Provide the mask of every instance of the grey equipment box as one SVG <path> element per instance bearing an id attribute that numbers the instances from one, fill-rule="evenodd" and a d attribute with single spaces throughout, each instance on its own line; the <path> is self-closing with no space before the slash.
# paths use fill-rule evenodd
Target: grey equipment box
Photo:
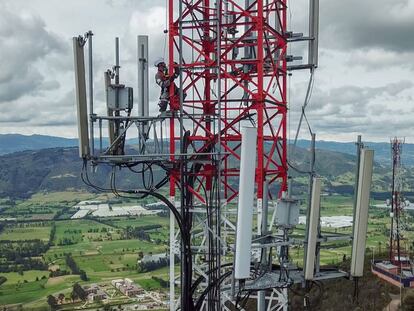
<path id="1" fill-rule="evenodd" d="M 276 210 L 276 217 L 275 221 L 277 226 L 288 228 L 291 228 L 297 225 L 299 221 L 299 203 L 297 199 L 282 198 L 277 201 Z"/>
<path id="2" fill-rule="evenodd" d="M 122 85 L 115 86 L 111 84 L 108 88 L 107 95 L 107 105 L 109 109 L 116 110 L 123 110 L 132 109 L 133 107 L 133 88 L 129 87 L 126 87 Z M 118 101 L 117 99 L 118 96 Z"/>

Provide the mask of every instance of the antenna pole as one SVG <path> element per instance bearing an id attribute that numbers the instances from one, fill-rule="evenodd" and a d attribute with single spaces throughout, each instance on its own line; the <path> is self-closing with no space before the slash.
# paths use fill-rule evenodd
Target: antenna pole
<path id="1" fill-rule="evenodd" d="M 90 150 L 92 157 L 94 154 L 94 124 L 95 118 L 94 120 L 93 98 L 93 45 L 92 38 L 93 34 L 91 30 L 89 31 L 88 31 L 86 35 L 88 39 L 88 56 L 89 84 L 89 116 L 90 122 L 89 126 L 90 136 Z"/>

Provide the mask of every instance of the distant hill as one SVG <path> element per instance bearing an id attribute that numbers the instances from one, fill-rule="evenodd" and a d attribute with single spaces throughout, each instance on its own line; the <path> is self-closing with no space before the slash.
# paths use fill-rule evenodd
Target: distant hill
<path id="1" fill-rule="evenodd" d="M 17 134 L 0 134 L 0 155 L 21 151 L 30 150 L 38 150 L 47 148 L 68 147 L 75 147 L 78 145 L 77 138 L 65 138 L 53 136 L 41 135 L 31 135 L 29 136 Z M 351 155 L 355 155 L 356 146 L 354 142 L 316 141 L 316 148 L 343 153 Z M 386 142 L 365 142 L 365 145 L 375 150 L 375 160 L 382 165 L 390 166 L 390 144 Z M 410 144 L 406 143 L 403 148 L 403 163 L 408 166 L 414 166 L 414 144 Z M 307 140 L 298 140 L 297 146 L 303 148 L 307 149 L 311 143 Z M 104 138 L 104 146 L 108 143 Z M 130 139 L 128 142 L 131 144 L 133 143 Z"/>
<path id="2" fill-rule="evenodd" d="M 93 190 L 85 185 L 80 178 L 82 163 L 78 156 L 78 151 L 76 147 L 54 148 L 17 152 L 0 156 L 0 197 L 24 198 L 40 191 L 57 191 L 87 189 L 91 191 Z M 355 156 L 328 150 L 317 149 L 315 168 L 317 173 L 325 178 L 326 191 L 352 194 L 355 166 Z M 307 150 L 297 147 L 292 154 L 291 169 L 291 176 L 295 177 L 295 192 L 306 191 L 308 176 L 295 171 L 294 168 L 300 171 L 307 171 L 309 166 L 310 154 Z M 117 188 L 130 189 L 142 188 L 141 176 L 124 169 L 120 173 L 117 169 Z M 94 173 L 89 170 L 90 177 L 99 187 L 110 188 L 111 167 L 99 165 Z M 376 191 L 386 191 L 389 184 L 389 174 L 387 169 L 377 163 L 375 168 L 376 176 L 375 181 Z M 166 173 L 158 167 L 153 166 L 154 178 L 155 183 L 163 178 Z"/>
<path id="3" fill-rule="evenodd" d="M 7 197 L 22 198 L 27 197 L 39 191 L 60 191 L 78 189 L 92 190 L 81 181 L 80 174 L 82 164 L 77 151 L 77 139 L 71 139 L 49 136 L 36 135 L 28 136 L 12 134 L 0 135 L 0 147 L 3 153 L 0 157 L 0 197 Z M 355 166 L 355 143 L 343 143 L 319 141 L 317 145 L 317 152 L 315 166 L 317 174 L 325 179 L 324 191 L 335 193 L 352 194 L 353 190 Z M 374 197 L 382 200 L 388 198 L 391 181 L 391 172 L 389 162 L 389 143 L 365 143 L 375 149 L 375 164 L 373 182 Z M 299 140 L 297 148 L 289 147 L 290 176 L 294 177 L 294 193 L 306 193 L 308 177 L 303 172 L 309 171 L 310 154 L 308 150 L 310 141 Z M 141 178 L 135 174 L 123 171 L 122 173 L 118 173 L 117 184 L 120 188 L 142 187 Z M 97 184 L 102 187 L 108 188 L 112 169 L 108 166 L 99 166 L 94 173 L 90 172 L 91 178 L 96 180 Z M 414 167 L 407 166 L 404 175 L 405 186 L 404 193 L 414 199 Z M 405 163 L 410 162 L 410 157 L 414 152 L 410 152 L 414 145 L 405 144 Z M 165 172 L 154 166 L 153 168 L 156 181 L 165 176 Z M 238 182 L 236 178 L 232 182 L 235 187 Z M 133 147 L 133 142 L 129 139 L 130 147 Z"/>
<path id="4" fill-rule="evenodd" d="M 375 153 L 375 161 L 376 161 L 384 165 L 390 166 L 391 160 L 391 148 L 390 143 L 386 142 L 364 142 L 365 146 L 374 149 Z M 356 147 L 355 142 L 346 142 L 324 141 L 316 141 L 316 148 L 327 150 L 335 151 L 343 153 L 355 155 L 356 151 Z M 402 160 L 404 165 L 410 166 L 414 166 L 414 144 L 407 143 L 403 145 L 403 151 Z M 311 142 L 307 140 L 298 140 L 297 146 L 304 148 L 308 148 Z"/>
<path id="5" fill-rule="evenodd" d="M 77 138 L 65 138 L 52 136 L 42 135 L 31 135 L 29 136 L 17 134 L 0 134 L 0 154 L 6 154 L 20 151 L 31 150 L 38 150 L 47 148 L 64 147 L 72 147 L 77 146 L 78 142 Z"/>
<path id="6" fill-rule="evenodd" d="M 82 166 L 82 162 L 78 155 L 78 150 L 75 146 L 68 148 L 57 148 L 18 152 L 0 156 L 0 197 L 25 198 L 39 191 L 58 191 L 86 189 L 93 192 L 93 189 L 85 185 L 82 181 L 80 175 Z M 100 187 L 106 188 L 110 188 L 110 179 L 112 168 L 101 164 L 93 173 L 90 167 L 88 169 L 88 174 L 92 182 Z M 125 169 L 120 172 L 117 171 L 116 179 L 117 187 L 132 189 L 142 187 L 141 180 L 137 175 Z M 165 174 L 163 171 L 154 169 L 154 183 L 158 182 Z"/>

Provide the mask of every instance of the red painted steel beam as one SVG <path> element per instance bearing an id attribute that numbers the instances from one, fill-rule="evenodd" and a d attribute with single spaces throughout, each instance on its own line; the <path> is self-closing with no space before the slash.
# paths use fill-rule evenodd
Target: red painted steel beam
<path id="1" fill-rule="evenodd" d="M 263 182 L 266 178 L 271 183 L 279 183 L 279 194 L 287 188 L 287 73 L 286 57 L 287 47 L 287 0 L 274 0 L 265 5 L 263 0 L 253 1 L 249 7 L 244 8 L 244 0 L 229 0 L 229 11 L 224 15 L 224 7 L 217 8 L 221 11 L 221 48 L 217 49 L 216 8 L 211 0 L 183 1 L 184 8 L 182 30 L 183 51 L 179 51 L 178 22 L 177 9 L 179 0 L 169 0 L 169 71 L 174 71 L 174 60 L 178 63 L 178 55 L 182 53 L 183 88 L 187 96 L 182 104 L 186 119 L 185 127 L 191 131 L 189 139 L 193 147 L 192 152 L 207 152 L 211 146 L 217 144 L 219 134 L 224 154 L 221 172 L 225 198 L 230 202 L 238 197 L 233 178 L 238 176 L 239 150 L 241 140 L 240 129 L 241 123 L 251 119 L 258 128 L 256 181 L 258 199 L 263 198 Z M 170 118 L 170 149 L 175 151 L 175 142 L 180 140 L 176 127 L 179 123 Z M 214 94 L 218 69 L 220 73 L 222 86 L 221 94 Z M 202 183 L 207 183 L 209 171 L 201 169 L 198 174 Z M 242 58 L 243 48 L 249 48 L 254 52 L 251 59 Z M 171 177 L 170 194 L 174 193 L 173 189 L 179 176 Z M 196 197 L 203 196 L 199 186 L 191 190 Z M 221 115 L 218 117 L 217 96 L 221 98 Z M 217 122 L 221 122 L 222 132 L 217 134 Z M 234 57 L 235 50 L 241 52 L 238 57 Z M 233 36 L 231 29 L 239 31 Z M 274 27 L 275 23 L 280 24 L 280 28 Z M 174 94 L 174 89 L 170 89 L 170 94 Z M 221 68 L 217 67 L 219 58 Z M 219 49 L 219 55 L 214 54 Z"/>

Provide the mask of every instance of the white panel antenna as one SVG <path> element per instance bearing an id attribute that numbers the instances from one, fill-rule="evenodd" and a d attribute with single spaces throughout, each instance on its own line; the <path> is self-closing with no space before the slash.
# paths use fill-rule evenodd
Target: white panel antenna
<path id="1" fill-rule="evenodd" d="M 80 42 L 78 37 L 73 37 L 74 62 L 75 66 L 75 87 L 77 110 L 78 133 L 79 139 L 79 155 L 81 158 L 85 158 L 89 157 L 90 153 L 89 141 L 88 126 L 88 119 L 87 104 L 86 89 L 85 72 L 84 51 L 83 46 Z"/>
<path id="2" fill-rule="evenodd" d="M 368 219 L 368 214 L 370 194 L 372 178 L 373 165 L 374 151 L 367 149 L 361 149 L 361 156 L 359 172 L 359 179 L 357 192 L 356 207 L 352 253 L 351 264 L 351 276 L 356 277 L 362 277 L 363 273 L 365 254 Z"/>
<path id="3" fill-rule="evenodd" d="M 318 230 L 320 211 L 320 198 L 322 178 L 314 178 L 313 181 L 312 191 L 311 206 L 309 221 L 309 231 L 308 236 L 306 257 L 305 270 L 305 280 L 312 280 L 314 277 L 314 272 L 316 252 L 316 246 L 318 238 Z"/>
<path id="4" fill-rule="evenodd" d="M 242 138 L 241 145 L 240 175 L 239 184 L 239 191 L 238 212 L 236 234 L 236 246 L 234 275 L 236 279 L 246 279 L 250 277 L 251 248 L 252 238 L 253 213 L 255 177 L 256 157 L 257 128 L 251 127 L 243 127 L 241 134 Z"/>
<path id="5" fill-rule="evenodd" d="M 319 29 L 319 0 L 309 0 L 309 36 L 310 38 L 308 46 L 308 63 L 314 67 L 318 67 L 318 51 Z"/>
<path id="6" fill-rule="evenodd" d="M 142 117 L 148 117 L 149 115 L 149 71 L 148 48 L 148 36 L 142 35 L 137 36 L 137 45 L 138 67 L 138 115 Z"/>

